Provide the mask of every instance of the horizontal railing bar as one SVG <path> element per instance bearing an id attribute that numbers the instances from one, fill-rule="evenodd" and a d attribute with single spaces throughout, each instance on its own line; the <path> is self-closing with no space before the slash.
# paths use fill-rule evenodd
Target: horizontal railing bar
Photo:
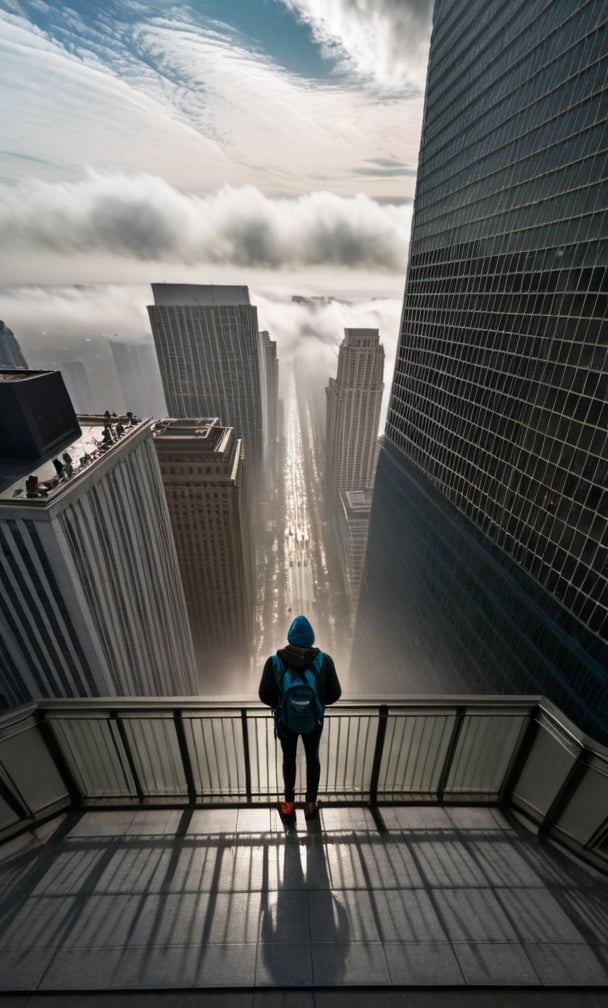
<path id="1" fill-rule="evenodd" d="M 545 698 L 534 696 L 415 695 L 371 700 L 368 696 L 339 702 L 327 712 L 329 723 L 324 738 L 328 771 L 319 795 L 327 804 L 446 804 L 515 805 L 559 843 L 559 821 L 585 781 L 592 790 L 580 796 L 585 818 L 574 830 L 580 857 L 591 837 L 604 837 L 596 832 L 596 807 L 605 805 L 608 770 L 608 748 L 587 738 Z M 34 783 L 35 767 L 19 761 L 19 746 L 37 755 L 40 737 L 76 808 L 92 808 L 114 804 L 118 807 L 216 807 L 273 804 L 280 778 L 280 751 L 273 737 L 268 708 L 256 700 L 192 697 L 46 698 L 0 716 L 0 757 L 12 769 L 27 802 L 30 795 L 34 800 L 30 814 L 36 822 L 45 805 Z M 136 791 L 134 796 L 115 794 L 114 761 L 96 763 L 91 743 L 106 736 L 105 722 L 114 726 L 110 736 L 124 749 Z M 553 761 L 554 746 L 575 755 L 582 752 L 577 769 L 563 783 L 554 780 L 560 761 Z M 546 775 L 547 810 L 534 794 L 539 770 Z M 531 759 L 533 773 L 514 797 L 513 789 Z M 608 861 L 594 846 L 594 857 Z M 136 754 L 142 780 L 135 768 Z M 49 783 L 49 794 L 58 785 Z M 82 795 L 75 780 L 82 781 Z"/>
<path id="2" fill-rule="evenodd" d="M 479 714 L 487 717 L 529 714 L 536 711 L 538 716 L 558 730 L 562 738 L 569 738 L 579 749 L 581 745 L 590 753 L 608 763 L 608 748 L 580 732 L 551 702 L 542 696 L 496 695 L 418 695 L 412 696 L 388 697 L 373 701 L 366 697 L 340 701 L 327 712 L 329 717 L 349 717 L 356 713 L 362 714 L 379 715 L 381 707 L 393 716 L 425 717 L 436 712 L 455 712 L 461 708 L 465 716 Z M 268 717 L 268 709 L 255 700 L 205 698 L 200 697 L 116 697 L 94 698 L 44 698 L 0 715 L 0 739 L 4 731 L 13 730 L 21 725 L 27 728 L 27 721 L 33 717 L 35 721 L 46 714 L 71 718 L 91 717 L 97 719 L 107 718 L 112 710 L 120 712 L 122 717 L 173 718 L 174 710 L 179 709 L 183 715 L 214 718 L 228 715 L 241 718 L 243 710 L 247 717 L 264 718 Z"/>
<path id="3" fill-rule="evenodd" d="M 462 708 L 465 714 L 481 713 L 488 716 L 529 713 L 535 710 L 574 742 L 597 754 L 608 753 L 608 748 L 581 733 L 566 717 L 545 698 L 539 696 L 495 695 L 416 695 L 412 696 L 376 699 L 373 703 L 367 698 L 342 700 L 327 711 L 328 716 L 350 717 L 354 713 L 379 713 L 381 707 L 386 708 L 391 715 L 406 712 L 414 716 L 425 716 L 436 711 L 453 712 Z M 155 714 L 170 719 L 177 708 L 184 714 L 206 716 L 231 714 L 237 719 L 244 709 L 248 716 L 268 718 L 268 709 L 256 700 L 222 699 L 198 697 L 115 697 L 93 698 L 45 698 L 0 714 L 0 734 L 3 729 L 24 725 L 38 714 L 90 715 L 100 718 L 107 717 L 112 710 L 120 711 L 123 716 L 151 716 Z"/>
<path id="4" fill-rule="evenodd" d="M 2 720 L 22 712 L 26 713 L 41 707 L 51 710 L 66 707 L 100 709 L 110 708 L 151 709 L 173 710 L 179 708 L 183 710 L 196 709 L 232 709 L 237 711 L 244 707 L 258 709 L 267 713 L 267 709 L 255 698 L 184 696 L 159 697 L 125 696 L 97 697 L 44 698 L 6 713 L 0 717 L 0 725 Z M 460 706 L 475 707 L 497 706 L 502 708 L 506 705 L 526 708 L 535 704 L 549 704 L 544 697 L 535 695 L 467 694 L 416 694 L 411 696 L 395 695 L 378 697 L 366 696 L 342 700 L 331 709 L 376 709 L 381 705 L 409 708 L 435 708 Z"/>

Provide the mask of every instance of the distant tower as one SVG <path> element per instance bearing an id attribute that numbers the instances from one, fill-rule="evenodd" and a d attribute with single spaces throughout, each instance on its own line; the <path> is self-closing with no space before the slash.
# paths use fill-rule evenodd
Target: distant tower
<path id="1" fill-rule="evenodd" d="M 327 498 L 335 515 L 341 491 L 365 489 L 372 487 L 376 462 L 383 383 L 384 351 L 379 342 L 378 329 L 345 329 L 345 337 L 339 349 L 337 378 L 330 378 L 326 392 L 327 414 L 326 441 L 326 476 Z"/>
<path id="2" fill-rule="evenodd" d="M 222 426 L 217 419 L 164 419 L 156 423 L 154 437 L 173 528 L 198 665 L 200 693 L 240 692 L 248 688 L 255 613 L 255 578 L 250 499 L 241 440 L 236 438 L 232 428 Z"/>
<path id="3" fill-rule="evenodd" d="M 17 456 L 13 445 L 0 461 L 0 621 L 1 661 L 0 706 L 8 707 L 44 696 L 180 695 L 198 692 L 193 650 L 176 553 L 150 423 L 130 423 L 128 418 L 93 416 L 70 417 L 60 394 L 61 376 L 56 372 L 42 373 L 26 372 L 19 391 L 20 429 L 31 426 Z M 11 385 L 0 380 L 0 430 L 8 410 L 14 427 L 15 395 L 8 403 L 2 391 Z M 55 403 L 54 417 L 64 417 L 50 432 L 41 405 Z"/>
<path id="4" fill-rule="evenodd" d="M 22 352 L 19 344 L 11 329 L 8 328 L 3 321 L 0 321 L 0 369 L 27 369 L 28 365 Z"/>
<path id="5" fill-rule="evenodd" d="M 608 743 L 608 424 L 606 202 L 608 78 L 605 8 L 601 3 L 494 0 L 436 0 L 405 298 L 386 431 L 377 471 L 353 652 L 352 682 L 367 693 L 372 661 L 376 691 L 529 693 L 546 695 L 586 731 Z"/>
<path id="6" fill-rule="evenodd" d="M 277 357 L 277 343 L 271 339 L 268 331 L 262 331 L 261 335 L 263 342 L 265 365 L 266 387 L 266 456 L 268 464 L 267 469 L 268 473 L 277 476 L 278 456 L 278 414 L 279 364 Z"/>
<path id="7" fill-rule="evenodd" d="M 123 395 L 125 408 L 142 418 L 163 416 L 166 412 L 164 397 L 156 355 L 152 345 L 132 342 L 108 340 Z"/>
<path id="8" fill-rule="evenodd" d="M 350 602 L 352 614 L 355 614 L 359 595 L 360 584 L 366 550 L 372 498 L 372 489 L 342 491 L 339 496 L 339 507 L 336 526 L 336 537 L 346 593 Z"/>
<path id="9" fill-rule="evenodd" d="M 93 395 L 84 363 L 80 360 L 62 362 L 59 367 L 76 412 L 89 413 L 94 411 Z"/>
<path id="10" fill-rule="evenodd" d="M 257 309 L 250 303 L 248 287 L 238 286 L 152 284 L 155 303 L 148 309 L 169 416 L 178 418 L 217 416 L 234 428 L 236 436 L 243 439 L 246 462 L 257 471 L 262 464 L 264 441 L 265 386 L 263 340 L 258 330 Z"/>

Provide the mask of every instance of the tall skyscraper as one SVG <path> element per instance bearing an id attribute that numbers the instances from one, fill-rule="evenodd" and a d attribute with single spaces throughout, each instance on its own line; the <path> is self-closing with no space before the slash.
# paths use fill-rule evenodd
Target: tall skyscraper
<path id="1" fill-rule="evenodd" d="M 169 416 L 177 418 L 217 416 L 234 428 L 237 438 L 243 439 L 246 462 L 256 470 L 261 466 L 264 446 L 265 378 L 263 339 L 258 329 L 257 308 L 250 303 L 248 287 L 239 286 L 152 284 L 155 303 L 148 309 Z"/>
<path id="2" fill-rule="evenodd" d="M 28 365 L 23 354 L 19 344 L 11 329 L 8 328 L 3 321 L 0 321 L 0 369 L 12 368 L 19 369 L 27 369 Z"/>
<path id="3" fill-rule="evenodd" d="M 339 503 L 339 492 L 357 489 L 366 489 L 372 487 L 376 462 L 383 383 L 384 350 L 379 341 L 378 329 L 347 329 L 338 354 L 337 378 L 329 378 L 329 385 L 326 391 L 326 476 L 327 498 L 335 513 Z"/>
<path id="4" fill-rule="evenodd" d="M 122 341 L 113 338 L 109 343 L 123 397 L 125 409 L 130 411 L 143 418 L 164 416 L 166 412 L 164 396 L 157 360 L 153 345 Z"/>
<path id="5" fill-rule="evenodd" d="M 180 574 L 150 423 L 129 424 L 128 418 L 116 418 L 111 426 L 103 416 L 80 416 L 78 425 L 33 455 L 25 449 L 0 461 L 0 706 L 6 708 L 40 696 L 188 695 L 197 693 L 196 670 Z M 40 376 L 24 372 L 38 402 L 44 402 L 46 386 L 61 378 L 56 372 Z M 39 441 L 45 438 L 44 412 L 38 409 L 41 426 Z M 0 418 L 6 408 L 0 395 Z"/>
<path id="6" fill-rule="evenodd" d="M 230 427 L 223 427 L 217 418 L 198 419 L 164 419 L 155 423 L 154 436 L 176 544 L 197 659 L 201 694 L 238 692 L 248 688 L 255 612 L 255 572 L 250 499 L 241 441 Z"/>
<path id="7" fill-rule="evenodd" d="M 436 0 L 406 292 L 388 419 L 376 478 L 367 555 L 354 644 L 353 678 L 358 688 L 389 691 L 469 691 L 547 694 L 589 733 L 608 740 L 608 385 L 606 195 L 608 82 L 605 6 L 593 0 L 571 4 L 505 0 Z"/>
<path id="8" fill-rule="evenodd" d="M 277 357 L 277 343 L 271 339 L 268 331 L 262 330 L 261 335 L 263 341 L 266 397 L 266 459 L 267 463 L 266 470 L 269 476 L 276 478 L 278 474 L 277 470 L 278 462 L 278 417 L 279 363 Z"/>
<path id="9" fill-rule="evenodd" d="M 351 612 L 355 613 L 359 595 L 361 576 L 366 552 L 372 497 L 372 489 L 341 491 L 339 498 L 339 509 L 336 522 L 337 542 L 340 563 L 343 575 L 345 588 L 351 607 Z"/>

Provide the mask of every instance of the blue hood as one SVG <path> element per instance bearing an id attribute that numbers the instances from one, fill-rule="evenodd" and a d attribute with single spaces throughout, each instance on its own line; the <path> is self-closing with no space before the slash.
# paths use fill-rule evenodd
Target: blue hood
<path id="1" fill-rule="evenodd" d="M 315 637 L 313 629 L 310 623 L 306 617 L 302 615 L 298 615 L 293 621 L 290 627 L 287 635 L 287 639 L 290 644 L 301 647 L 312 647 Z"/>

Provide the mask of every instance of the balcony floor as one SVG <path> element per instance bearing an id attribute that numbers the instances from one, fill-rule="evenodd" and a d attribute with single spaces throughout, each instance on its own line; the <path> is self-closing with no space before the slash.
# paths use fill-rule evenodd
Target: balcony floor
<path id="1" fill-rule="evenodd" d="M 343 1005 L 347 986 L 349 1008 L 370 1004 L 371 992 L 357 993 L 356 988 L 376 988 L 372 1002 L 405 1004 L 403 988 L 410 988 L 406 1004 L 444 1004 L 483 1004 L 476 998 L 489 988 L 519 990 L 517 1005 L 537 1004 L 542 989 L 556 1006 L 608 1004 L 608 879 L 576 864 L 491 808 L 383 808 L 388 833 L 379 833 L 370 811 L 362 808 L 324 808 L 317 823 L 306 824 L 299 810 L 296 830 L 286 836 L 275 809 L 90 812 L 51 823 L 0 847 L 0 991 L 15 994 L 1 1005 L 25 1006 L 33 997 L 60 991 L 99 992 L 91 1004 L 121 1003 L 126 991 L 156 991 L 154 1004 L 187 1004 L 197 989 L 196 1005 Z M 491 1005 L 511 1004 L 494 993 Z M 288 997 L 276 988 L 300 988 Z"/>

